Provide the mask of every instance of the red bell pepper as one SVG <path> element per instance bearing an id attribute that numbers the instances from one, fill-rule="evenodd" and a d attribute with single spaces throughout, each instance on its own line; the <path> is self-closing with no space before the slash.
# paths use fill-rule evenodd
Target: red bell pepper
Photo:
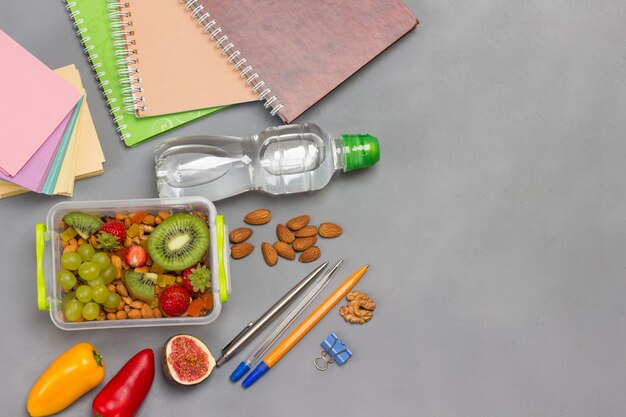
<path id="1" fill-rule="evenodd" d="M 94 399 L 92 406 L 92 410 L 95 417 L 133 417 L 139 408 L 151 387 L 155 375 L 154 352 L 150 349 L 145 349 L 133 356 L 97 395 Z"/>

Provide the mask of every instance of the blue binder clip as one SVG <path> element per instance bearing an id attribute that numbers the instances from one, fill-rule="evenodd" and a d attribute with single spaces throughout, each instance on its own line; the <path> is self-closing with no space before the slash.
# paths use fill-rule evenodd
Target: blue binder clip
<path id="1" fill-rule="evenodd" d="M 317 369 L 324 372 L 328 367 L 328 365 L 334 362 L 341 366 L 352 356 L 352 353 L 338 337 L 333 331 L 328 337 L 321 342 L 322 349 L 324 349 L 319 356 L 314 359 L 314 364 Z"/>

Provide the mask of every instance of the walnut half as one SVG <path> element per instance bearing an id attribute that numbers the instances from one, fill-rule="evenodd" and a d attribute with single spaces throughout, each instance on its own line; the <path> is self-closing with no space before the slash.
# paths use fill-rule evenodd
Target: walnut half
<path id="1" fill-rule="evenodd" d="M 348 305 L 340 307 L 340 314 L 346 321 L 351 323 L 362 324 L 372 319 L 374 310 L 376 306 L 375 302 L 365 293 L 358 291 L 353 291 L 347 294 Z"/>

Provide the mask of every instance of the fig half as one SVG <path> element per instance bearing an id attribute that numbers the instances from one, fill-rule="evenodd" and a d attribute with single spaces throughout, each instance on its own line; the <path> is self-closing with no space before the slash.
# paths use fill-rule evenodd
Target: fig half
<path id="1" fill-rule="evenodd" d="M 202 341 L 193 336 L 185 334 L 180 334 L 172 337 L 167 341 L 163 349 L 162 362 L 163 370 L 168 380 L 177 385 L 188 386 L 197 384 L 205 380 L 211 373 L 215 366 L 215 360 L 208 348 Z"/>

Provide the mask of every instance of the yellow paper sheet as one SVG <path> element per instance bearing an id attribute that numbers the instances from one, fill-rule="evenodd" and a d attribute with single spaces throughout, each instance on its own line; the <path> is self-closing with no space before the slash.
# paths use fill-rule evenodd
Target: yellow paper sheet
<path id="1" fill-rule="evenodd" d="M 84 93 L 84 99 L 73 134 L 68 145 L 66 156 L 55 189 L 55 194 L 72 196 L 74 181 L 103 174 L 103 164 L 105 160 L 93 121 L 89 110 L 79 74 L 74 65 L 70 65 L 53 71 Z M 29 191 L 6 181 L 0 181 L 0 198 L 5 198 L 24 193 Z"/>
<path id="2" fill-rule="evenodd" d="M 80 113 L 84 112 L 86 97 L 86 93 L 83 88 L 79 73 L 74 65 L 70 65 L 58 69 L 54 72 L 60 76 L 80 91 L 83 97 L 83 101 L 81 105 L 80 112 L 78 117 L 69 142 L 54 190 L 54 195 L 61 195 L 70 196 L 73 194 L 74 182 L 74 172 L 76 160 L 76 154 L 80 129 L 81 120 Z"/>

